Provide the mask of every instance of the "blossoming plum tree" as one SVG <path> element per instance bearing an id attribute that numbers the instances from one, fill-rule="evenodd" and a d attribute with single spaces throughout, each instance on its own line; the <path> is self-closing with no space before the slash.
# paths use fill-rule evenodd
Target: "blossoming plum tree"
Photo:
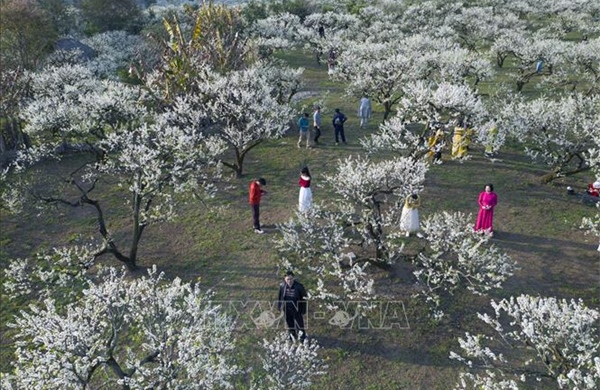
<path id="1" fill-rule="evenodd" d="M 13 373 L 2 375 L 2 387 L 8 389 L 41 387 L 64 388 L 89 388 L 95 386 L 128 389 L 142 389 L 150 386 L 203 388 L 230 387 L 232 378 L 238 370 L 232 359 L 235 343 L 233 336 L 234 323 L 221 309 L 210 302 L 210 295 L 202 292 L 198 285 L 183 282 L 177 278 L 169 282 L 152 267 L 147 276 L 130 280 L 125 272 L 110 268 L 100 272 L 96 281 L 89 280 L 77 298 L 68 304 L 49 298 L 31 306 L 16 317 L 12 325 L 16 330 L 17 347 Z"/>
<path id="2" fill-rule="evenodd" d="M 200 85 L 201 90 L 199 96 L 204 104 L 199 104 L 203 115 L 213 122 L 212 128 L 216 137 L 224 142 L 234 153 L 234 158 L 232 162 L 222 161 L 223 165 L 232 169 L 237 177 L 242 177 L 244 159 L 251 150 L 268 139 L 275 139 L 283 135 L 288 128 L 289 122 L 293 115 L 292 109 L 284 97 L 293 97 L 293 91 L 297 76 L 282 69 L 282 74 L 290 74 L 290 83 L 280 84 L 286 88 L 277 87 L 279 80 L 273 79 L 272 67 L 264 67 L 259 62 L 255 66 L 239 71 L 233 71 L 226 75 L 210 74 L 205 82 Z"/>
<path id="3" fill-rule="evenodd" d="M 438 84 L 421 81 L 407 83 L 403 88 L 403 96 L 399 102 L 396 116 L 380 125 L 379 131 L 360 140 L 369 153 L 375 153 L 381 150 L 388 150 L 416 160 L 423 158 L 429 150 L 429 146 L 426 142 L 430 130 L 428 124 L 432 122 L 444 122 L 455 117 L 470 117 L 476 123 L 483 122 L 489 114 L 479 96 L 469 86 L 444 82 Z"/>
<path id="4" fill-rule="evenodd" d="M 103 245 L 96 255 L 110 253 L 133 270 L 137 267 L 137 254 L 139 243 L 145 228 L 151 224 L 174 218 L 174 193 L 202 189 L 211 194 L 213 178 L 219 176 L 219 171 L 213 169 L 217 157 L 224 149 L 221 141 L 204 135 L 193 126 L 172 126 L 168 120 L 168 113 L 158 114 L 147 110 L 143 105 L 143 95 L 138 88 L 96 79 L 86 67 L 68 65 L 60 68 L 53 68 L 32 77 L 33 100 L 21 111 L 26 123 L 25 132 L 31 137 L 34 147 L 27 149 L 14 164 L 16 169 L 11 178 L 18 181 L 25 177 L 18 174 L 23 168 L 35 169 L 34 163 L 45 157 L 61 159 L 67 149 L 84 150 L 92 153 L 79 167 L 69 174 L 67 181 L 78 195 L 70 195 L 56 187 L 62 180 L 54 175 L 46 176 L 47 186 L 31 186 L 33 197 L 47 204 L 59 204 L 73 207 L 90 206 L 95 212 Z M 102 178 L 115 177 L 129 193 L 127 202 L 131 210 L 132 236 L 127 254 L 119 248 L 107 226 L 104 212 L 97 194 Z"/>
<path id="5" fill-rule="evenodd" d="M 16 329 L 16 350 L 11 372 L 0 373 L 0 383 L 3 389 L 15 389 L 35 387 L 85 388 L 100 386 L 130 390 L 159 386 L 166 388 L 182 387 L 192 389 L 231 388 L 238 375 L 251 370 L 255 373 L 252 388 L 276 388 L 284 382 L 290 388 L 304 388 L 328 370 L 319 354 L 319 343 L 312 339 L 301 343 L 290 343 L 286 333 L 263 343 L 263 351 L 258 352 L 262 367 L 236 365 L 240 351 L 236 348 L 235 327 L 241 326 L 222 305 L 211 301 L 211 291 L 203 292 L 199 284 L 187 283 L 177 278 L 169 280 L 153 266 L 147 276 L 135 277 L 111 267 L 97 267 L 93 275 L 84 269 L 94 262 L 94 248 L 72 247 L 52 251 L 33 260 L 19 259 L 11 262 L 4 279 L 4 291 L 9 298 L 28 297 L 33 303 L 16 315 L 10 326 Z"/>
<path id="6" fill-rule="evenodd" d="M 463 354 L 452 352 L 450 357 L 468 365 L 470 369 L 484 368 L 484 374 L 463 372 L 459 383 L 456 388 L 463 389 L 478 388 L 483 385 L 496 389 L 519 389 L 518 382 L 530 382 L 546 388 L 575 389 L 595 389 L 600 383 L 600 357 L 597 322 L 600 317 L 599 311 L 587 307 L 582 301 L 520 295 L 496 302 L 492 299 L 491 304 L 494 310 L 494 315 L 478 313 L 478 317 L 495 331 L 499 338 L 481 334 L 474 335 L 467 333 L 464 339 L 458 339 Z M 493 351 L 494 346 L 508 348 L 515 352 L 505 354 Z M 510 360 L 523 362 L 518 369 L 510 365 Z"/>
<path id="7" fill-rule="evenodd" d="M 266 373 L 259 384 L 254 384 L 257 389 L 264 389 L 275 390 L 284 388 L 289 389 L 302 389 L 312 386 L 315 377 L 327 374 L 327 366 L 324 362 L 318 355 L 320 347 L 318 343 L 315 339 L 308 339 L 303 342 L 294 342 L 289 339 L 289 334 L 281 333 L 273 341 L 263 340 L 263 346 L 265 353 L 261 358 L 263 371 Z"/>
<path id="8" fill-rule="evenodd" d="M 597 166 L 597 161 L 588 161 L 586 152 L 599 147 L 596 134 L 600 123 L 600 98 L 596 95 L 587 96 L 582 94 L 573 94 L 552 99 L 544 96 L 531 101 L 525 101 L 517 99 L 511 104 L 507 104 L 502 112 L 503 122 L 507 127 L 510 134 L 514 135 L 524 143 L 526 152 L 533 160 L 542 162 L 550 167 L 551 171 L 543 177 L 544 181 L 548 182 L 562 176 L 566 176 L 585 171 Z"/>
<path id="9" fill-rule="evenodd" d="M 439 318 L 444 314 L 439 310 L 442 300 L 462 285 L 475 294 L 483 294 L 493 288 L 499 288 L 515 269 L 514 262 L 494 246 L 487 243 L 488 237 L 473 234 L 471 222 L 465 215 L 438 214 L 423 222 L 423 239 L 427 246 L 416 256 L 408 256 L 404 251 L 404 244 L 398 227 L 402 208 L 402 201 L 408 194 L 421 192 L 426 166 L 424 162 L 402 157 L 375 163 L 365 158 L 350 158 L 340 161 L 335 174 L 324 178 L 335 195 L 330 204 L 323 207 L 316 206 L 307 213 L 297 213 L 296 217 L 279 227 L 283 237 L 275 242 L 283 256 L 281 267 L 313 274 L 317 280 L 316 287 L 309 292 L 312 299 L 330 309 L 335 309 L 342 299 L 367 303 L 377 296 L 373 278 L 368 272 L 370 265 L 385 268 L 401 260 L 413 264 L 415 277 L 421 286 L 419 293 L 431 307 L 434 317 Z"/>
<path id="10" fill-rule="evenodd" d="M 488 61 L 464 49 L 458 48 L 455 42 L 448 39 L 435 39 L 414 35 L 388 42 L 382 43 L 357 44 L 347 49 L 340 59 L 334 77 L 348 82 L 347 93 L 352 96 L 363 94 L 369 95 L 384 108 L 384 121 L 388 118 L 394 106 L 402 99 L 404 86 L 408 83 L 426 80 L 433 80 L 439 83 L 447 82 L 464 83 L 467 77 L 473 76 L 476 81 L 488 78 L 491 74 L 491 66 Z"/>

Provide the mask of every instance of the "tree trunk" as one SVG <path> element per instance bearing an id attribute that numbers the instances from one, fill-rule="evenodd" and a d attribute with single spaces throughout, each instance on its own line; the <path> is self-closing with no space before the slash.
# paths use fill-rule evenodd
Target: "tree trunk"
<path id="1" fill-rule="evenodd" d="M 384 111 L 383 122 L 385 122 L 389 116 L 391 112 L 391 103 L 386 101 L 383 105 L 384 107 Z"/>
<path id="2" fill-rule="evenodd" d="M 234 169 L 234 174 L 236 179 L 239 179 L 243 177 L 243 170 L 241 166 L 237 165 L 236 165 Z"/>
<path id="3" fill-rule="evenodd" d="M 133 233 L 132 240 L 129 257 L 128 261 L 125 262 L 129 270 L 135 270 L 137 267 L 136 262 L 139 243 L 143 229 L 140 223 L 141 204 L 142 200 L 141 196 L 137 191 L 133 195 Z M 138 172 L 135 178 L 138 188 L 141 188 L 141 174 L 142 173 Z"/>
<path id="4" fill-rule="evenodd" d="M 497 54 L 496 59 L 498 67 L 502 68 L 503 66 L 503 64 L 506 58 L 506 56 L 499 54 Z"/>
<path id="5" fill-rule="evenodd" d="M 238 149 L 236 148 L 235 152 L 236 156 L 236 161 L 234 165 L 233 166 L 234 172 L 237 179 L 241 178 L 243 175 L 243 162 L 245 154 L 244 152 L 240 153 Z"/>

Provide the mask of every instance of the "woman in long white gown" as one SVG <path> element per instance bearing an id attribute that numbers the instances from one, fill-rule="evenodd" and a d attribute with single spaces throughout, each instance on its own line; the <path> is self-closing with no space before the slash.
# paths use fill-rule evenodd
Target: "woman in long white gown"
<path id="1" fill-rule="evenodd" d="M 311 180 L 311 176 L 308 167 L 304 167 L 301 171 L 299 182 L 300 189 L 299 194 L 299 209 L 301 212 L 305 212 L 312 207 L 312 192 L 310 186 Z"/>
<path id="2" fill-rule="evenodd" d="M 408 238 L 411 233 L 417 232 L 419 229 L 419 217 L 418 208 L 420 205 L 420 199 L 417 194 L 414 193 L 407 196 L 405 200 L 401 215 L 400 224 L 400 230 L 404 232 Z"/>

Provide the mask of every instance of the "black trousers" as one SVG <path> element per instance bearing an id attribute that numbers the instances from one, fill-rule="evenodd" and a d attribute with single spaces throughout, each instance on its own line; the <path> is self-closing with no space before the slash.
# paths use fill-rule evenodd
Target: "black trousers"
<path id="1" fill-rule="evenodd" d="M 260 225 L 259 218 L 260 216 L 259 205 L 251 205 L 252 209 L 252 210 L 253 223 L 254 229 L 260 229 Z"/>
<path id="2" fill-rule="evenodd" d="M 341 138 L 342 142 L 346 143 L 344 128 L 343 126 L 334 126 L 335 140 L 336 143 L 339 142 L 338 139 L 338 135 L 342 137 Z"/>
<path id="3" fill-rule="evenodd" d="M 303 317 L 299 310 L 292 304 L 286 303 L 285 310 L 285 314 L 286 322 L 290 335 L 297 339 L 299 335 L 300 335 L 300 340 L 304 340 L 306 337 L 306 333 L 304 327 L 304 322 Z"/>
<path id="4" fill-rule="evenodd" d="M 319 139 L 321 135 L 321 131 L 320 127 L 316 126 L 314 126 L 315 135 L 314 140 L 315 143 L 318 143 L 318 139 Z"/>

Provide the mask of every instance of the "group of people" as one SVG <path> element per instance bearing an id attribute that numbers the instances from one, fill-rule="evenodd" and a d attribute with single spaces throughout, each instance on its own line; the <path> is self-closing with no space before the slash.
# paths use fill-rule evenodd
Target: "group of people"
<path id="1" fill-rule="evenodd" d="M 251 182 L 249 188 L 249 203 L 251 207 L 254 231 L 259 234 L 265 233 L 260 224 L 260 202 L 263 195 L 267 192 L 264 188 L 267 183 L 265 179 L 261 177 Z M 298 209 L 302 212 L 307 212 L 312 206 L 313 200 L 311 186 L 311 175 L 308 167 L 302 167 L 298 183 L 299 187 Z"/>
<path id="2" fill-rule="evenodd" d="M 294 275 L 292 271 L 287 271 L 284 277 L 284 281 L 280 285 L 278 299 L 278 311 L 284 311 L 285 315 L 286 324 L 292 340 L 300 340 L 302 343 L 306 338 L 303 316 L 306 312 L 306 290 L 302 284 L 294 280 Z M 259 234 L 264 234 L 260 222 L 260 203 L 262 195 L 266 194 L 265 187 L 267 183 L 264 178 L 259 178 L 250 182 L 249 193 L 249 203 L 251 207 L 252 213 L 254 231 Z M 299 207 L 300 211 L 307 211 L 312 205 L 312 194 L 310 186 L 311 176 L 308 167 L 304 167 L 301 171 L 299 181 L 300 190 L 299 195 Z"/>
<path id="3" fill-rule="evenodd" d="M 332 120 L 332 125 L 334 130 L 335 144 L 339 146 L 339 141 L 341 140 L 343 144 L 347 144 L 345 134 L 344 125 L 348 118 L 343 114 L 339 108 L 336 108 Z M 297 145 L 300 149 L 304 140 L 306 143 L 306 148 L 310 148 L 314 145 L 311 144 L 311 136 L 309 120 L 309 113 L 304 113 L 298 120 L 299 139 Z M 313 123 L 314 137 L 312 140 L 315 146 L 319 144 L 319 139 L 322 134 L 321 125 L 322 127 L 321 110 L 320 106 L 316 106 L 313 115 Z"/>
<path id="4" fill-rule="evenodd" d="M 321 107 L 317 105 L 314 109 L 312 118 L 313 122 L 314 137 L 311 145 L 310 117 L 308 112 L 303 113 L 298 120 L 297 124 L 299 132 L 299 136 L 297 145 L 299 149 L 305 141 L 306 143 L 306 149 L 319 144 L 319 139 L 322 134 L 322 126 Z M 344 125 L 348 118 L 339 108 L 336 108 L 331 122 L 334 130 L 335 145 L 339 145 L 340 139 L 343 144 L 347 144 L 345 133 Z M 365 95 L 361 99 L 359 103 L 358 114 L 360 118 L 360 127 L 363 128 L 367 126 L 368 120 L 371 116 L 372 110 L 370 99 Z"/>
<path id="5" fill-rule="evenodd" d="M 302 341 L 306 338 L 303 316 L 306 312 L 306 292 L 304 286 L 294 279 L 293 271 L 287 271 L 279 288 L 278 310 L 285 310 L 285 319 L 291 338 Z M 467 154 L 474 131 L 467 118 L 458 118 L 452 123 L 445 124 L 441 123 L 428 124 L 431 131 L 427 141 L 430 155 L 435 163 L 441 163 L 442 151 L 444 144 L 445 129 L 454 127 L 453 132 L 451 153 L 453 158 L 461 158 Z M 498 202 L 498 197 L 492 183 L 485 185 L 478 197 L 478 214 L 473 228 L 474 232 L 494 236 L 493 224 L 494 210 Z M 418 194 L 412 192 L 404 200 L 398 228 L 408 237 L 420 229 L 419 216 L 420 198 Z M 249 202 L 252 210 L 253 226 L 256 233 L 264 233 L 260 224 L 260 199 L 265 193 L 266 179 L 260 178 L 250 182 Z M 301 168 L 299 179 L 298 210 L 305 213 L 312 207 L 313 201 L 311 186 L 311 175 L 308 167 Z M 312 147 L 309 114 L 305 112 L 298 120 L 299 135 L 298 144 L 299 149 L 305 141 L 307 149 Z M 336 107 L 332 120 L 336 146 L 340 141 L 346 145 L 344 124 L 348 118 Z M 361 129 L 365 127 L 372 113 L 371 103 L 367 95 L 360 99 L 358 111 Z M 315 106 L 312 118 L 314 134 L 312 141 L 317 146 L 322 133 L 321 106 Z M 586 194 L 600 198 L 600 181 L 589 184 Z M 489 157 L 494 156 L 493 142 L 489 142 L 485 149 L 485 155 Z M 493 139 L 499 131 L 495 125 L 489 129 L 489 136 Z M 330 59 L 335 57 L 335 53 Z"/>
<path id="6" fill-rule="evenodd" d="M 474 227 L 474 231 L 478 233 L 486 233 L 493 237 L 493 221 L 494 209 L 498 201 L 497 195 L 494 191 L 494 186 L 490 183 L 485 185 L 484 190 L 479 194 L 478 201 L 479 209 L 477 218 Z M 416 232 L 420 229 L 418 208 L 420 207 L 420 198 L 416 193 L 412 193 L 405 198 L 400 219 L 400 229 L 407 237 Z"/>
<path id="7" fill-rule="evenodd" d="M 428 154 L 434 164 L 442 164 L 442 151 L 446 144 L 444 140 L 446 133 L 452 131 L 451 148 L 451 157 L 457 159 L 467 157 L 474 133 L 473 126 L 468 119 L 458 118 L 453 121 L 446 124 L 441 122 L 434 121 L 428 124 L 428 129 L 429 135 L 427 138 L 427 143 L 429 150 Z M 498 155 L 494 145 L 498 135 L 498 128 L 495 119 L 489 128 L 486 135 L 484 156 L 490 158 Z"/>
<path id="8" fill-rule="evenodd" d="M 307 337 L 303 316 L 307 313 L 307 294 L 304 286 L 295 280 L 293 271 L 287 271 L 284 276 L 284 281 L 280 283 L 277 301 L 278 310 L 284 313 L 289 336 L 292 341 L 298 340 L 303 343 Z M 479 213 L 474 228 L 476 232 L 493 235 L 493 213 L 498 199 L 492 184 L 487 184 L 484 189 L 479 195 L 478 201 L 479 207 Z M 420 205 L 420 198 L 415 192 L 405 198 L 404 205 L 401 213 L 400 228 L 407 236 L 419 230 L 419 216 L 418 209 Z M 310 188 L 311 177 L 308 168 L 304 167 L 301 171 L 299 182 L 300 189 L 299 198 L 299 211 L 307 211 L 312 205 L 312 194 Z M 258 203 L 253 204 L 256 200 L 260 201 L 260 195 L 265 192 L 262 188 L 267 182 L 261 178 L 252 182 L 250 186 L 250 201 L 252 206 L 254 222 L 254 227 L 257 232 L 262 233 L 258 219 L 259 212 Z"/>
<path id="9" fill-rule="evenodd" d="M 279 311 L 284 311 L 287 328 L 291 339 L 303 342 L 307 336 L 303 317 L 307 311 L 307 295 L 304 286 L 295 279 L 292 271 L 287 271 L 284 277 L 284 281 L 280 284 L 277 305 Z M 475 232 L 488 234 L 493 237 L 493 223 L 494 209 L 498 202 L 498 198 L 492 183 L 485 185 L 484 189 L 479 195 L 478 199 L 479 211 L 474 227 Z M 419 216 L 418 209 L 420 205 L 420 198 L 415 192 L 405 198 L 400 221 L 400 229 L 409 237 L 411 233 L 419 231 Z M 299 204 L 300 210 L 304 210 L 312 204 L 312 195 L 310 191 L 310 173 L 306 167 L 301 170 L 299 183 L 300 187 Z M 590 184 L 588 191 L 589 195 L 600 197 L 600 180 Z M 258 179 L 255 183 L 260 186 L 265 184 L 264 179 Z M 600 251 L 600 245 L 597 250 Z"/>

